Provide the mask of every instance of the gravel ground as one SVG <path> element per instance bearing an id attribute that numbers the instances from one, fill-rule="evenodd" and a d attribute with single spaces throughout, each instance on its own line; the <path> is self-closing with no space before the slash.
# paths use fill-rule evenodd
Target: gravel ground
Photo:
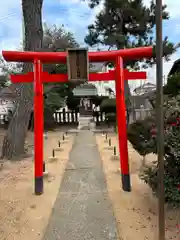
<path id="1" fill-rule="evenodd" d="M 132 192 L 128 193 L 121 190 L 121 179 L 119 169 L 120 165 L 119 160 L 119 153 L 117 152 L 118 156 L 116 160 L 113 157 L 113 150 L 107 148 L 108 143 L 104 141 L 105 137 L 97 133 L 96 139 L 101 157 L 104 171 L 106 178 L 109 194 L 111 200 L 113 205 L 114 211 L 118 224 L 118 229 L 121 235 L 121 239 L 126 240 L 138 239 L 139 240 L 158 240 L 158 203 L 157 199 L 153 195 L 151 189 L 145 183 L 139 179 L 139 171 L 141 167 L 142 162 L 142 158 L 132 147 L 129 143 L 129 159 L 131 178 Z M 176 239 L 179 240 L 180 238 L 180 209 L 171 210 L 165 207 L 166 219 L 166 240 Z M 108 139 L 111 138 L 112 146 L 116 146 L 118 152 L 118 145 L 117 136 L 113 134 L 108 134 Z M 146 163 L 151 165 L 151 162 L 155 160 L 156 156 L 151 154 L 146 157 Z"/>
<path id="2" fill-rule="evenodd" d="M 33 183 L 34 174 L 33 159 L 29 158 L 16 162 L 5 161 L 4 165 L 0 173 L 0 240 L 41 240 L 45 230 L 54 205 L 62 177 L 64 173 L 65 167 L 68 161 L 69 152 L 71 149 L 73 141 L 73 137 L 69 136 L 67 141 L 62 146 L 63 151 L 59 152 L 57 156 L 59 157 L 57 162 L 50 163 L 48 160 L 46 163 L 46 168 L 50 175 L 44 179 L 44 194 L 40 196 L 34 195 L 34 181 Z M 52 153 L 52 149 L 57 146 L 57 141 L 62 139 L 62 133 L 56 131 L 54 132 L 48 132 L 48 138 L 44 144 L 44 159 L 47 160 Z M 29 132 L 27 139 L 28 144 L 31 146 L 30 152 L 33 148 L 33 134 Z M 2 131 L 0 135 L 4 135 Z"/>

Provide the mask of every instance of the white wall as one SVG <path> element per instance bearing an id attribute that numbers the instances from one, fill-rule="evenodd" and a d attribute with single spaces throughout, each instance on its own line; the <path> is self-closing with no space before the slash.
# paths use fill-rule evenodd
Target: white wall
<path id="1" fill-rule="evenodd" d="M 115 94 L 115 83 L 113 78 L 112 81 L 106 81 L 94 82 L 95 86 L 97 87 L 98 95 L 108 96 L 109 95 L 107 91 L 106 92 L 106 88 L 111 88 L 114 92 Z M 111 68 L 110 68 L 107 66 L 103 66 L 101 72 L 108 72 L 110 70 L 115 70 Z"/>
<path id="2" fill-rule="evenodd" d="M 8 113 L 8 109 L 9 110 L 13 111 L 14 107 L 14 105 L 13 101 L 8 99 L 4 99 L 0 98 L 0 114 L 6 115 Z"/>

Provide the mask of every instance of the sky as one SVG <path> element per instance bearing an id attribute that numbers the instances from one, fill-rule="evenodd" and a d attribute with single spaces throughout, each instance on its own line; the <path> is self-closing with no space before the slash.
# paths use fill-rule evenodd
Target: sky
<path id="1" fill-rule="evenodd" d="M 84 38 L 87 33 L 87 25 L 92 24 L 95 19 L 96 14 L 102 9 L 102 4 L 93 10 L 89 9 L 87 2 L 83 2 L 79 0 L 44 0 L 43 9 L 43 22 L 46 22 L 50 27 L 54 24 L 59 25 L 63 24 L 66 29 L 74 33 L 75 37 L 81 45 L 81 46 L 85 46 L 84 42 Z M 7 50 L 16 50 L 19 48 L 22 41 L 22 21 L 21 0 L 5 0 L 1 1 L 0 16 L 0 53 L 2 49 Z M 177 44 L 180 38 L 180 16 L 179 12 L 180 6 L 180 0 L 164 0 L 163 3 L 167 5 L 167 8 L 170 14 L 170 20 L 163 22 L 163 35 L 168 36 L 170 40 Z M 180 50 L 173 54 L 169 62 L 164 62 L 163 72 L 166 77 L 173 63 L 176 59 L 180 58 Z M 148 81 L 155 83 L 155 66 L 152 68 L 147 70 L 148 74 Z M 141 83 L 138 81 L 134 81 L 130 86 L 135 87 Z M 147 6 L 149 4 L 150 0 L 144 0 L 144 2 Z"/>

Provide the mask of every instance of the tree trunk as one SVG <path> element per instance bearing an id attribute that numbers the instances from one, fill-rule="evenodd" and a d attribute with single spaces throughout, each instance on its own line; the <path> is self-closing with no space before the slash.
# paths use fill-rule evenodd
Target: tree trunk
<path id="1" fill-rule="evenodd" d="M 25 153 L 24 148 L 25 141 L 32 109 L 33 103 L 33 84 L 18 84 L 16 90 L 17 88 L 17 98 L 15 110 L 6 135 L 4 138 L 2 152 L 2 158 L 12 159 L 16 159 L 21 157 Z M 25 33 L 24 44 L 24 51 L 40 51 L 42 48 L 43 35 L 42 20 L 42 8 L 43 0 L 22 0 L 22 7 L 24 22 Z M 23 65 L 23 73 L 30 71 L 32 71 L 32 64 L 27 63 Z"/>

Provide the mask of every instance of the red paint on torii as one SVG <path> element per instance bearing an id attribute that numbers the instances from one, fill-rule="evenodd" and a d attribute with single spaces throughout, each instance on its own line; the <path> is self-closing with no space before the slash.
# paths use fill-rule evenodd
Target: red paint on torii
<path id="1" fill-rule="evenodd" d="M 43 83 L 48 82 L 67 82 L 68 78 L 67 74 L 49 74 L 42 71 L 42 63 L 66 63 L 67 56 L 67 52 L 26 52 L 6 51 L 2 51 L 3 56 L 6 61 L 21 62 L 33 62 L 34 66 L 34 73 L 30 73 L 23 75 L 12 75 L 11 78 L 12 82 L 16 83 L 23 82 L 32 82 L 34 78 L 34 130 L 35 154 L 34 153 L 35 160 L 35 194 L 42 194 L 43 190 L 43 115 Z M 94 52 L 89 52 L 89 61 L 94 62 L 112 61 L 115 62 L 115 69 L 106 73 L 93 73 L 89 74 L 89 81 L 106 81 L 115 80 L 116 88 L 116 103 L 117 115 L 118 131 L 119 145 L 121 169 L 122 183 L 123 190 L 130 191 L 131 189 L 129 172 L 128 153 L 127 139 L 126 120 L 126 112 L 124 90 L 124 80 L 137 79 L 146 79 L 146 73 L 142 72 L 136 73 L 123 70 L 123 60 L 137 60 L 143 58 L 151 58 L 153 53 L 153 47 L 145 47 L 141 48 L 126 49 L 114 51 Z"/>
<path id="2" fill-rule="evenodd" d="M 151 58 L 152 56 L 153 48 L 151 47 L 142 47 L 140 48 L 136 48 L 126 49 L 111 51 L 91 52 L 88 53 L 89 61 L 92 62 L 116 61 L 116 58 L 120 56 L 121 57 L 125 60 L 133 60 L 145 58 Z M 3 56 L 6 61 L 17 62 L 32 62 L 36 59 L 40 60 L 43 63 L 66 63 L 67 57 L 67 53 L 65 52 L 31 52 L 25 51 L 27 52 L 9 51 L 2 51 Z"/>
<path id="3" fill-rule="evenodd" d="M 90 73 L 89 76 L 89 81 L 93 82 L 98 81 L 114 81 L 114 80 L 116 77 L 116 71 L 114 70 L 112 70 L 108 72 L 98 73 Z M 68 82 L 68 75 L 66 74 L 50 74 L 47 72 L 43 72 L 42 75 L 42 82 L 45 83 L 53 82 L 54 83 L 64 82 Z M 33 82 L 34 73 L 32 72 L 28 72 L 30 73 L 24 74 L 10 75 L 11 79 L 11 82 L 16 83 L 21 83 L 23 82 L 28 83 Z M 144 80 L 148 77 L 147 76 L 146 72 L 129 72 L 129 71 L 125 69 L 124 72 L 124 76 L 125 80 L 135 80 L 139 79 Z"/>

